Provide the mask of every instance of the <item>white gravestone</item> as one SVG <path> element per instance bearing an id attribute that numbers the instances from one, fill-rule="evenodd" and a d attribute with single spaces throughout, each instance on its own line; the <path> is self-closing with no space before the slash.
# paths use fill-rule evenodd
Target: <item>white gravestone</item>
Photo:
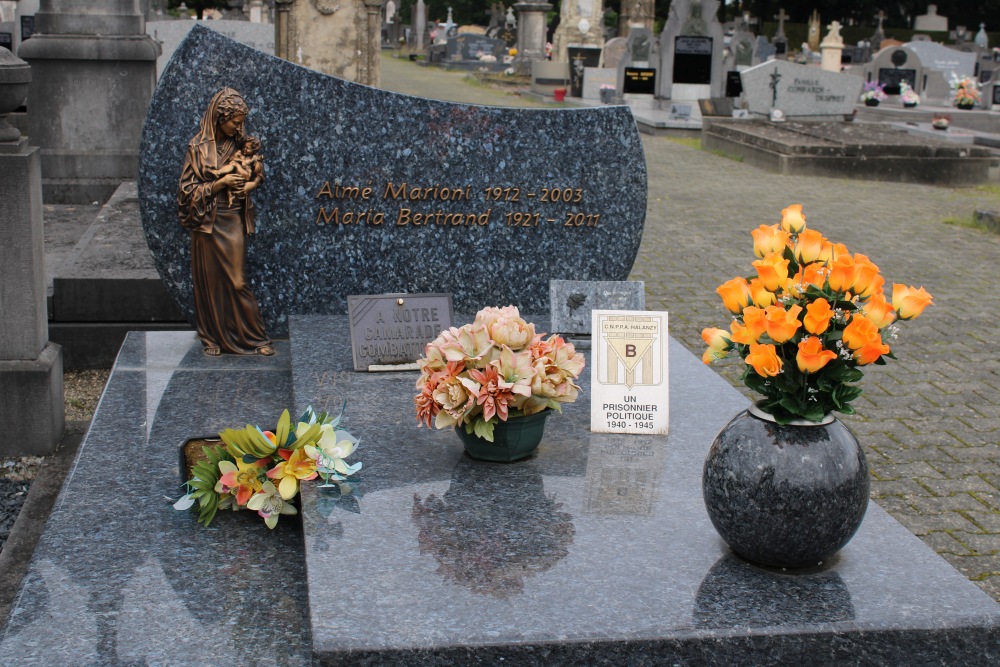
<path id="1" fill-rule="evenodd" d="M 592 314 L 591 399 L 591 431 L 605 433 L 650 434 L 667 434 L 669 425 L 668 346 L 668 314 L 661 311 L 626 311 L 594 310 Z"/>
<path id="2" fill-rule="evenodd" d="M 780 109 L 786 118 L 823 117 L 839 117 L 852 113 L 859 98 L 864 79 L 854 75 L 831 72 L 787 61 L 773 60 L 756 66 L 742 72 L 741 78 L 750 113 L 768 117 L 772 109 Z"/>
<path id="3" fill-rule="evenodd" d="M 933 42 L 910 42 L 904 46 L 917 54 L 924 68 L 942 72 L 946 81 L 951 79 L 953 74 L 958 78 L 975 76 L 976 52 L 964 52 Z"/>

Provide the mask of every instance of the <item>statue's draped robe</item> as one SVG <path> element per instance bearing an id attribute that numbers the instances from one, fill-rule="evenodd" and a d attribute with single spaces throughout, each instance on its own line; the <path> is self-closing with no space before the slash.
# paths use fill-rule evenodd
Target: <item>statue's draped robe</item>
<path id="1" fill-rule="evenodd" d="M 213 195 L 212 187 L 218 176 L 219 166 L 227 163 L 238 148 L 234 137 L 216 136 L 219 101 L 228 89 L 224 89 L 213 98 L 202 120 L 199 133 L 189 143 L 181 174 L 178 197 L 178 209 L 181 224 L 191 232 L 192 272 L 196 326 L 199 337 L 206 348 L 219 348 L 222 352 L 234 354 L 253 354 L 270 343 L 265 331 L 257 300 L 246 284 L 244 267 L 246 235 L 254 232 L 253 205 L 249 197 L 235 199 L 231 207 L 226 188 Z"/>

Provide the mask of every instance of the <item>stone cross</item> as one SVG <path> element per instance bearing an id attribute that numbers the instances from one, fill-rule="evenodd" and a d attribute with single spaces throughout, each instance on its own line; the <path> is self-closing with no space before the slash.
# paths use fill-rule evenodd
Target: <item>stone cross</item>
<path id="1" fill-rule="evenodd" d="M 779 25 L 776 33 L 775 38 L 779 37 L 783 38 L 785 37 L 784 30 L 784 21 L 790 18 L 783 8 L 781 8 L 778 15 L 775 18 L 779 21 Z"/>

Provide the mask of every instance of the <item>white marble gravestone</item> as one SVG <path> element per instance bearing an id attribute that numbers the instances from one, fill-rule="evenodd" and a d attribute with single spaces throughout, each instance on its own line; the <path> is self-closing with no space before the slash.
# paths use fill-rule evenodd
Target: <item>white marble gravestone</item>
<path id="1" fill-rule="evenodd" d="M 963 52 L 935 42 L 922 41 L 906 43 L 905 47 L 917 54 L 924 68 L 941 71 L 946 81 L 950 79 L 953 73 L 956 77 L 974 77 L 977 56 L 976 52 Z"/>
<path id="2" fill-rule="evenodd" d="M 667 22 L 659 38 L 659 74 L 657 82 L 657 98 L 695 102 L 697 99 L 722 96 L 724 89 L 723 59 L 724 37 L 722 27 L 717 18 L 719 0 L 679 0 L 671 5 Z"/>
<path id="3" fill-rule="evenodd" d="M 852 112 L 858 100 L 864 79 L 854 75 L 829 72 L 817 68 L 786 61 L 772 60 L 741 72 L 741 78 L 750 113 L 768 117 L 772 109 L 780 109 L 787 118 L 815 118 L 819 117 L 836 118 Z"/>

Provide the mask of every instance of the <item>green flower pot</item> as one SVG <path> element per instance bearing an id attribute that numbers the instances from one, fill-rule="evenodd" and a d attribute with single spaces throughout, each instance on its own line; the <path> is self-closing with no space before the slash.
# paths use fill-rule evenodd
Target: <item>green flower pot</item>
<path id="1" fill-rule="evenodd" d="M 543 436 L 545 421 L 552 411 L 547 409 L 533 415 L 511 418 L 506 421 L 500 421 L 494 427 L 494 441 L 491 443 L 473 433 L 467 433 L 464 425 L 456 425 L 456 431 L 462 441 L 469 456 L 479 460 L 501 462 L 512 462 L 530 456 L 538 446 Z"/>

